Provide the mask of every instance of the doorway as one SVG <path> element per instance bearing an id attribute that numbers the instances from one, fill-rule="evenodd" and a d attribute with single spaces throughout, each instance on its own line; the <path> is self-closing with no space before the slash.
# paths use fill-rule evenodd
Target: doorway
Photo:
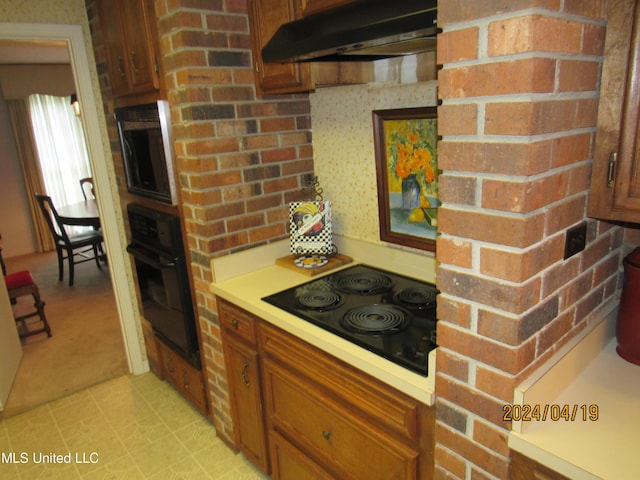
<path id="1" fill-rule="evenodd" d="M 81 103 L 87 106 L 82 114 L 90 160 L 96 186 L 97 200 L 100 209 L 113 291 L 126 353 L 129 372 L 139 374 L 149 370 L 135 308 L 136 304 L 130 267 L 124 245 L 119 239 L 124 237 L 122 223 L 119 217 L 117 192 L 112 191 L 111 182 L 114 177 L 112 170 L 108 146 L 108 140 L 104 118 L 99 117 L 103 112 L 101 99 L 93 93 L 98 90 L 97 81 L 92 78 L 88 55 L 85 45 L 85 40 L 81 25 L 0 23 L 0 42 L 17 40 L 28 41 L 61 41 L 67 44 L 77 95 Z"/>

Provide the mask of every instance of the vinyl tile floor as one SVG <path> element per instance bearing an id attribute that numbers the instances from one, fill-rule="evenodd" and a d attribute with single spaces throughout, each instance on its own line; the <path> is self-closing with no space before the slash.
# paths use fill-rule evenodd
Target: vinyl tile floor
<path id="1" fill-rule="evenodd" d="M 45 404 L 27 412 L 0 421 L 0 479 L 122 479 L 265 480 L 269 478 L 262 474 L 241 454 L 236 454 L 217 437 L 213 426 L 184 400 L 174 389 L 151 373 L 136 376 L 126 375 L 98 384 L 74 394 Z"/>

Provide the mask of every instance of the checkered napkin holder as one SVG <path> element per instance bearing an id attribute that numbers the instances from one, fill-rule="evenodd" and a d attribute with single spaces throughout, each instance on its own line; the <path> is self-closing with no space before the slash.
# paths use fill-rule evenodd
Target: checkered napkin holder
<path id="1" fill-rule="evenodd" d="M 290 252 L 297 256 L 308 255 L 320 255 L 333 253 L 331 217 L 331 206 L 329 201 L 302 201 L 289 203 L 290 221 Z"/>

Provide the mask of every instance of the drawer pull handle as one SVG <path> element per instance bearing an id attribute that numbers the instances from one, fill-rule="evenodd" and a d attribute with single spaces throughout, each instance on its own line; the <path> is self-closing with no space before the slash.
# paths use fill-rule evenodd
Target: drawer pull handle
<path id="1" fill-rule="evenodd" d="M 323 431 L 322 434 L 323 438 L 328 441 L 329 440 L 330 440 L 331 435 L 329 431 Z"/>
<path id="2" fill-rule="evenodd" d="M 238 329 L 239 325 L 239 323 L 237 319 L 233 319 L 231 323 L 234 328 Z"/>
<path id="3" fill-rule="evenodd" d="M 247 376 L 248 364 L 246 361 L 243 365 L 242 371 L 241 373 L 241 377 L 246 387 L 247 385 L 247 388 L 250 384 L 249 380 Z"/>

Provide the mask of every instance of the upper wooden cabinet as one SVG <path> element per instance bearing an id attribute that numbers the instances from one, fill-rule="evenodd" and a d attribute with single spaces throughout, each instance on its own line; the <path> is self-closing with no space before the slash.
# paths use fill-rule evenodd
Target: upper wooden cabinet
<path id="1" fill-rule="evenodd" d="M 155 48 L 157 37 L 155 33 L 155 16 L 153 6 L 153 0 L 99 0 L 98 4 L 99 10 L 100 24 L 103 31 L 109 78 L 114 96 L 120 97 L 158 91 L 160 87 L 157 59 Z"/>
<path id="2" fill-rule="evenodd" d="M 598 120 L 588 213 L 592 217 L 617 221 L 640 223 L 640 149 L 637 141 L 639 124 L 640 96 L 640 8 L 635 0 L 608 0 L 608 19 L 598 115 Z"/>
<path id="3" fill-rule="evenodd" d="M 264 63 L 262 59 L 261 50 L 271 38 L 280 26 L 301 17 L 301 7 L 300 0 L 250 0 L 249 7 L 250 28 L 253 45 L 253 58 L 257 89 L 259 95 L 274 93 L 288 93 L 309 91 L 311 87 L 309 65 L 294 63 Z"/>

